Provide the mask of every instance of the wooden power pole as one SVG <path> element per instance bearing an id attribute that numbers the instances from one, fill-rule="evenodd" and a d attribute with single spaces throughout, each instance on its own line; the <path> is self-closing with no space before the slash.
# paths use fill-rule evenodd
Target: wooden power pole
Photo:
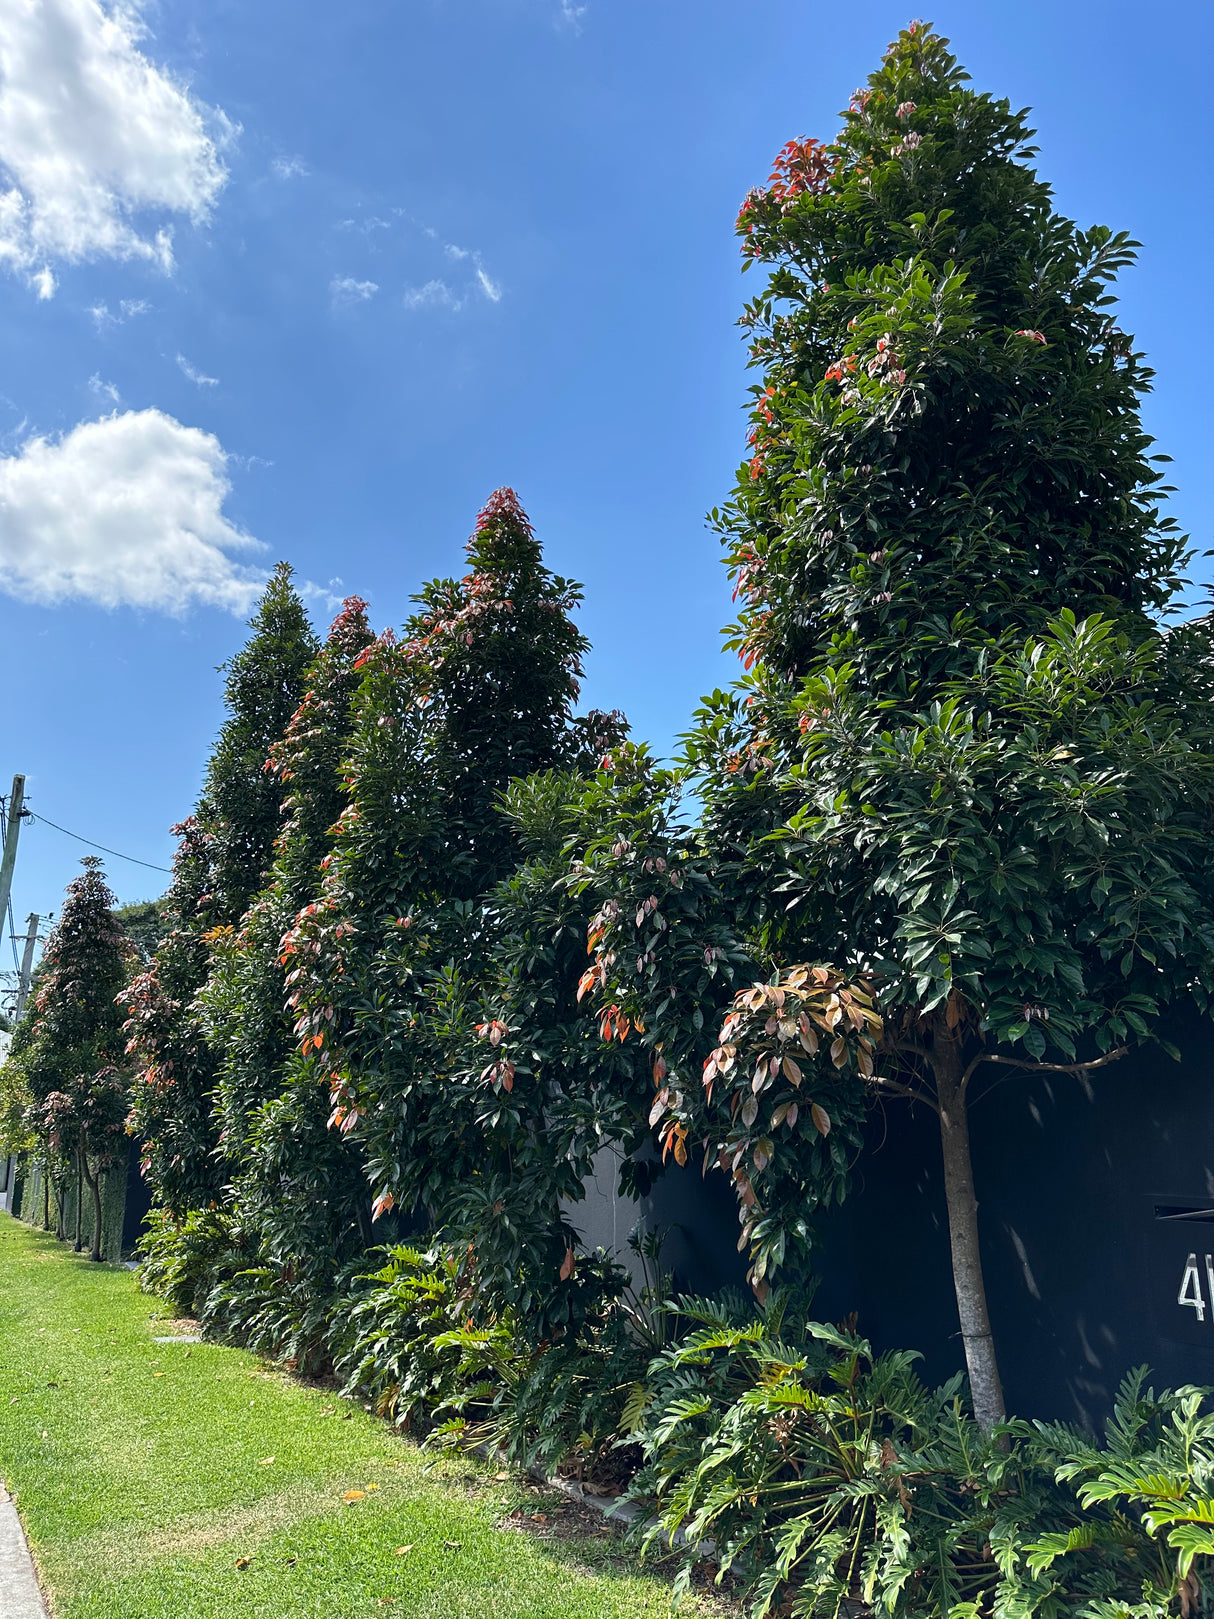
<path id="1" fill-rule="evenodd" d="M 39 914 L 31 913 L 27 920 L 28 924 L 21 965 L 14 1021 L 21 1019 L 28 997 L 32 978 L 33 957 L 38 935 L 37 931 L 40 920 Z"/>
<path id="2" fill-rule="evenodd" d="M 0 929 L 7 913 L 16 858 L 18 838 L 24 807 L 25 776 L 17 773 L 13 778 L 2 855 L 0 859 Z"/>

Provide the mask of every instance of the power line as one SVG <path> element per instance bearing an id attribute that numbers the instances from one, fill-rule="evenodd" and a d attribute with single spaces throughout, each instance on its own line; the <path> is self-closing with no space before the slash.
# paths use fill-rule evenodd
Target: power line
<path id="1" fill-rule="evenodd" d="M 106 853 L 121 860 L 171 875 L 171 869 L 162 867 L 156 864 L 128 856 L 84 837 L 60 826 L 39 813 L 28 811 L 30 818 L 35 821 L 40 822 L 82 843 Z"/>

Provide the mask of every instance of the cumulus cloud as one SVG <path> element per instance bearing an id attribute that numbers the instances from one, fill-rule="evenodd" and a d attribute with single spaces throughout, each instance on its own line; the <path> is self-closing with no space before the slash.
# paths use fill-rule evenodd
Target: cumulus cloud
<path id="1" fill-rule="evenodd" d="M 234 130 L 222 114 L 207 109 L 139 50 L 144 31 L 134 4 L 117 0 L 2 0 L 0 7 L 0 171 L 0 262 L 24 277 L 42 298 L 51 296 L 55 284 L 51 264 L 104 257 L 147 260 L 168 271 L 172 265 L 172 234 L 168 226 L 140 216 L 185 215 L 196 221 L 204 219 L 227 176 L 217 148 Z"/>
<path id="2" fill-rule="evenodd" d="M 214 435 L 183 425 L 155 408 L 114 414 L 80 424 L 59 440 L 31 437 L 16 454 L 0 457 L 0 588 L 19 599 L 46 605 L 81 599 L 109 608 L 129 606 L 180 615 L 196 604 L 247 614 L 266 574 L 232 559 L 265 548 L 225 518 L 222 507 L 230 491 L 226 454 Z"/>
<path id="3" fill-rule="evenodd" d="M 348 305 L 369 301 L 379 290 L 378 284 L 369 280 L 361 280 L 348 276 L 342 277 L 334 276 L 330 283 L 330 292 L 334 305 Z"/>
<path id="4" fill-rule="evenodd" d="M 219 379 L 204 374 L 196 369 L 182 354 L 178 353 L 175 358 L 179 368 L 188 380 L 201 387 L 211 387 L 218 386 Z"/>

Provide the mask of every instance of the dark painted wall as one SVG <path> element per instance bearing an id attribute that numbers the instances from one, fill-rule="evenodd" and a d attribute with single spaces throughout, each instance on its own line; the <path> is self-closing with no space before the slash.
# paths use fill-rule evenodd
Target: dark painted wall
<path id="1" fill-rule="evenodd" d="M 1179 1064 L 1155 1047 L 1136 1052 L 1082 1080 L 1066 1075 L 1014 1076 L 989 1087 L 972 1108 L 973 1151 L 988 1294 L 1009 1408 L 1022 1416 L 1060 1417 L 1098 1427 L 1126 1370 L 1148 1362 L 1158 1384 L 1214 1383 L 1214 1026 L 1191 1011 L 1166 1031 L 1184 1053 Z M 889 1102 L 872 1114 L 852 1196 L 826 1223 L 815 1314 L 834 1322 L 854 1311 L 875 1348 L 918 1348 L 928 1380 L 940 1382 L 963 1364 L 951 1278 L 937 1120 L 931 1110 Z M 662 1175 L 643 1205 L 649 1223 L 672 1228 L 664 1257 L 680 1285 L 702 1292 L 743 1277 L 735 1204 L 723 1175 L 690 1168 Z"/>
<path id="2" fill-rule="evenodd" d="M 992 1086 L 972 1108 L 972 1137 L 984 1261 L 993 1325 L 1010 1409 L 1025 1416 L 1062 1417 L 1096 1425 L 1105 1417 L 1117 1384 L 1129 1367 L 1149 1362 L 1159 1383 L 1214 1382 L 1214 1257 L 1214 1159 L 1214 1030 L 1193 1012 L 1169 1032 L 1185 1054 L 1178 1064 L 1157 1048 L 1138 1051 L 1082 1080 L 1064 1075 L 1016 1076 Z M 948 1257 L 937 1120 L 929 1110 L 888 1104 L 870 1120 L 868 1147 L 858 1166 L 857 1189 L 825 1233 L 824 1281 L 816 1302 L 829 1320 L 857 1309 L 861 1328 L 882 1347 L 905 1346 L 923 1350 L 927 1376 L 941 1379 L 962 1363 Z M 1195 1262 L 1184 1291 L 1202 1310 L 1177 1302 L 1191 1253 Z"/>

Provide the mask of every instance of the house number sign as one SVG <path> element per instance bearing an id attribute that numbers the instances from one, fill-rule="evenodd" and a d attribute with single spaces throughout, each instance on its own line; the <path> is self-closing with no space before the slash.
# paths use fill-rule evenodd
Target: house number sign
<path id="1" fill-rule="evenodd" d="M 1206 1322 L 1207 1311 L 1214 1312 L 1214 1259 L 1210 1253 L 1204 1254 L 1202 1264 L 1199 1268 L 1198 1255 L 1191 1251 L 1186 1259 L 1177 1295 L 1177 1303 L 1194 1311 L 1197 1322 Z M 1203 1293 L 1203 1277 L 1206 1288 Z M 1210 1324 L 1214 1325 L 1214 1313 Z"/>

